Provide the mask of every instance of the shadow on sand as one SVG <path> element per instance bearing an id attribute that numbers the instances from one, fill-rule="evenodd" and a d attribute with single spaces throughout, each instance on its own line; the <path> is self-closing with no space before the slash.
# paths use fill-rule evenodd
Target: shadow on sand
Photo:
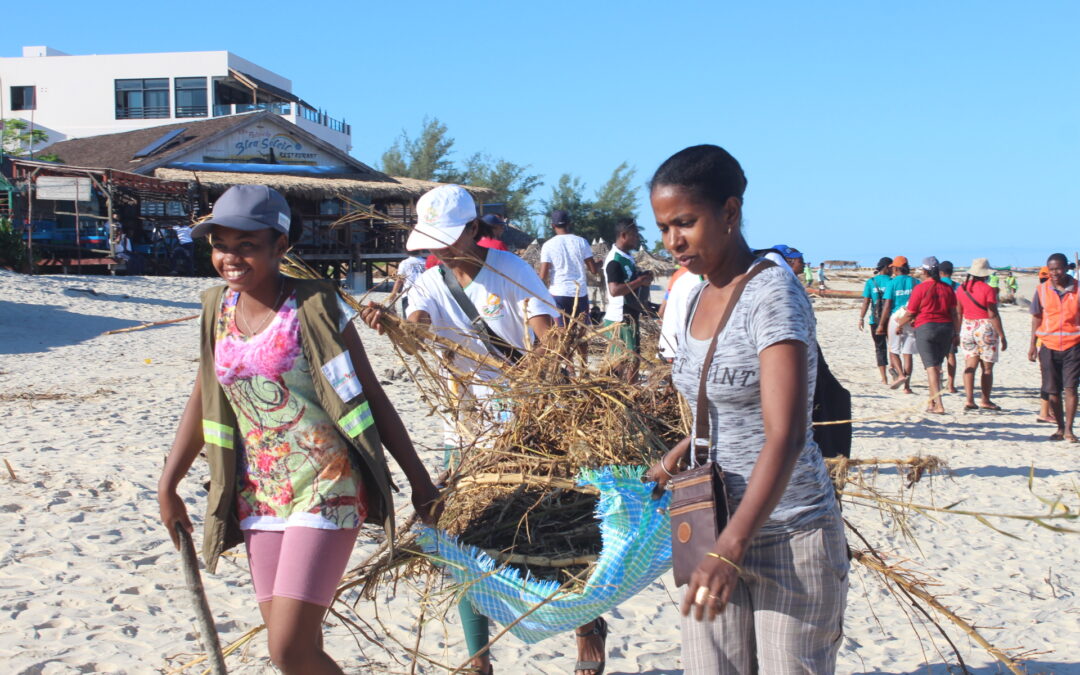
<path id="1" fill-rule="evenodd" d="M 94 338 L 107 331 L 139 325 L 139 321 L 73 313 L 57 307 L 48 305 L 15 303 L 0 300 L 0 354 L 18 354 L 42 352 L 52 348 L 75 344 Z"/>
<path id="2" fill-rule="evenodd" d="M 74 286 L 64 288 L 62 292 L 66 297 L 83 299 L 93 301 L 103 301 L 140 304 L 198 310 L 202 305 L 198 302 L 183 302 L 118 294 L 110 294 L 101 292 L 93 293 L 86 292 L 91 287 L 85 286 Z"/>

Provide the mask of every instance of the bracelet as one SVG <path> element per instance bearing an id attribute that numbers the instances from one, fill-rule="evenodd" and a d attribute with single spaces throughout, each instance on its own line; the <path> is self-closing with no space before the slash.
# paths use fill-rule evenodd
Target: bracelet
<path id="1" fill-rule="evenodd" d="M 667 469 L 663 457 L 659 463 L 661 469 L 669 478 L 673 478 L 674 474 Z"/>
<path id="2" fill-rule="evenodd" d="M 743 571 L 741 567 L 729 559 L 723 556 L 709 550 L 706 555 L 720 560 L 725 563 L 726 563 L 734 568 L 739 576 L 743 576 Z"/>

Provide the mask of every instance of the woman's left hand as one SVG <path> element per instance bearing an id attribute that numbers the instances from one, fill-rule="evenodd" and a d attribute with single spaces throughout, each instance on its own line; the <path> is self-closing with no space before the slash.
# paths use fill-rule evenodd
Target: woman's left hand
<path id="1" fill-rule="evenodd" d="M 726 560 L 710 555 L 706 555 L 692 574 L 687 586 L 681 607 L 682 616 L 689 616 L 692 610 L 696 621 L 706 620 L 711 621 L 724 610 L 739 578 L 739 571 L 737 567 L 738 557 L 733 551 L 726 552 L 714 551 L 715 555 L 723 556 Z"/>

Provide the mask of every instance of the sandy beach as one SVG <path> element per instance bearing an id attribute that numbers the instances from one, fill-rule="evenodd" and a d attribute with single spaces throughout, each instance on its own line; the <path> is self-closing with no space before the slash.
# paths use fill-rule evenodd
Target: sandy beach
<path id="1" fill-rule="evenodd" d="M 177 555 L 158 519 L 155 483 L 197 370 L 198 324 L 190 321 L 107 337 L 104 331 L 197 314 L 200 291 L 216 279 L 26 276 L 0 271 L 0 365 L 3 424 L 0 453 L 15 475 L 0 466 L 0 662 L 4 673 L 23 674 L 171 672 L 201 650 Z M 1049 510 L 1038 498 L 1061 498 L 1075 512 L 1080 500 L 1080 445 L 1046 441 L 1053 428 L 1037 423 L 1039 371 L 1025 356 L 1031 321 L 1022 303 L 1001 310 L 1010 345 L 996 371 L 995 400 L 1004 411 L 964 413 L 961 393 L 945 397 L 948 414 L 930 419 L 923 413 L 926 377 L 917 366 L 912 397 L 879 384 L 870 336 L 857 330 L 859 303 L 849 300 L 816 300 L 819 340 L 832 369 L 853 394 L 854 418 L 873 418 L 855 426 L 853 458 L 900 458 L 934 454 L 947 462 L 951 473 L 922 480 L 908 495 L 914 502 L 979 511 L 1037 515 Z M 844 514 L 871 543 L 936 580 L 930 590 L 998 647 L 1029 656 L 1028 673 L 1080 674 L 1080 535 L 1056 533 L 1029 522 L 990 520 L 1014 539 L 961 515 L 911 516 L 909 540 L 892 519 L 865 507 L 849 506 Z M 946 641 L 917 638 L 910 621 L 927 631 L 869 572 L 854 566 L 838 673 L 946 673 L 942 655 L 952 660 Z M 611 614 L 607 673 L 681 673 L 677 594 L 670 573 Z M 415 639 L 417 591 L 401 584 L 394 595 L 357 606 L 387 650 L 364 641 L 331 617 L 326 632 L 327 650 L 350 672 L 410 672 L 406 649 Z M 203 580 L 224 644 L 261 623 L 243 556 L 229 558 Z M 494 666 L 499 673 L 572 673 L 576 649 L 569 635 L 530 646 L 508 636 L 494 648 Z M 408 379 L 382 379 L 430 469 L 441 466 L 441 428 Z M 454 667 L 467 657 L 455 614 L 443 625 L 429 620 L 420 650 Z M 937 615 L 973 674 L 1005 672 L 985 650 Z M 232 673 L 272 673 L 262 636 L 228 661 Z M 181 489 L 198 528 L 205 500 L 205 463 L 199 460 Z M 377 374 L 400 367 L 387 340 L 360 328 Z M 356 564 L 374 550 L 382 531 L 365 527 L 352 559 Z M 894 492 L 902 484 L 895 470 L 881 469 L 877 487 Z M 1020 297 L 1030 297 L 1035 280 L 1023 276 Z M 407 498 L 398 496 L 402 517 L 410 511 Z M 446 672 L 425 663 L 417 672 Z"/>

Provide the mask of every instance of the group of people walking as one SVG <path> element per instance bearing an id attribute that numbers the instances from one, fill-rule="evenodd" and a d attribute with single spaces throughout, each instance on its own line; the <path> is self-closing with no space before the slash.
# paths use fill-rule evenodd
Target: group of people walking
<path id="1" fill-rule="evenodd" d="M 955 380 L 959 353 L 965 397 L 964 410 L 1001 410 L 992 399 L 995 365 L 1009 345 L 999 310 L 999 288 L 1015 288 L 1015 275 L 1001 281 L 985 257 L 973 260 L 962 282 L 953 280 L 953 263 L 928 256 L 918 267 L 921 281 L 914 279 L 906 256 L 879 259 L 874 275 L 865 282 L 858 328 L 863 331 L 868 323 L 882 383 L 911 394 L 912 360 L 917 352 L 926 371 L 929 391 L 927 413 L 944 414 L 943 393 L 956 393 Z M 1071 425 L 1076 411 L 1077 382 L 1080 377 L 1080 315 L 1077 308 L 1077 281 L 1069 273 L 1071 266 L 1064 254 L 1054 253 L 1040 273 L 1039 284 L 1031 302 L 1032 327 L 1028 358 L 1040 363 L 1043 406 L 1038 420 L 1058 425 L 1051 439 L 1076 441 Z M 978 373 L 978 397 L 976 401 L 976 377 Z"/>

